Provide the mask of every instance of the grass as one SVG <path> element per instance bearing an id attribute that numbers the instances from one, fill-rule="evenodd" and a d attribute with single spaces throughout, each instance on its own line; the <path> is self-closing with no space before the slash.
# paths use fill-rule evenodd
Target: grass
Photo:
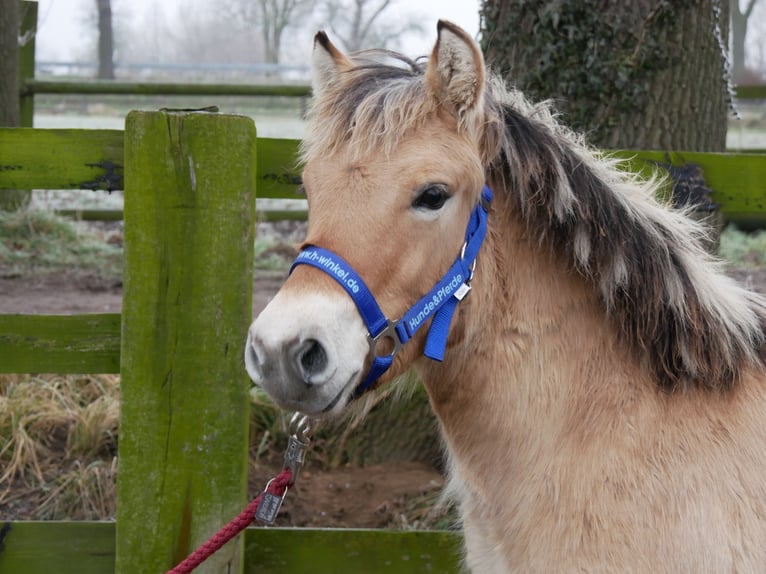
<path id="1" fill-rule="evenodd" d="M 119 377 L 112 375 L 62 376 L 52 375 L 2 375 L 0 379 L 0 469 L 0 509 L 15 509 L 21 504 L 34 506 L 33 516 L 38 519 L 56 519 L 60 518 L 87 519 L 107 518 L 113 514 L 114 485 L 119 407 Z"/>
<path id="2" fill-rule="evenodd" d="M 23 210 L 16 212 L 8 212 L 0 211 L 0 264 L 13 272 L 20 273 L 53 271 L 66 268 L 78 268 L 97 271 L 106 276 L 120 277 L 122 273 L 122 249 L 120 245 L 111 242 L 105 236 L 72 220 L 57 216 L 51 212 L 32 210 Z"/>
<path id="3" fill-rule="evenodd" d="M 766 230 L 747 233 L 739 230 L 734 225 L 728 225 L 722 233 L 719 254 L 722 259 L 735 266 L 749 268 L 755 268 L 766 267 Z"/>
<path id="4" fill-rule="evenodd" d="M 48 272 L 75 268 L 97 272 L 102 276 L 116 279 L 121 277 L 123 256 L 121 232 L 106 233 L 95 227 L 47 211 L 24 210 L 17 212 L 0 212 L 0 266 L 5 268 L 6 275 Z M 295 255 L 295 250 L 273 238 L 257 238 L 255 242 L 255 252 L 254 269 L 260 270 L 282 271 L 288 269 Z"/>
<path id="5" fill-rule="evenodd" d="M 289 269 L 289 268 L 297 253 L 296 249 L 279 241 L 274 238 L 257 238 L 255 241 L 254 266 L 255 270 L 282 271 Z"/>

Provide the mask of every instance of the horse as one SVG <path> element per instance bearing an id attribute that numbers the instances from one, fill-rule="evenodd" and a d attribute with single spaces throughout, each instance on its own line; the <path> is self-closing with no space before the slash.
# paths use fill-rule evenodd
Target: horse
<path id="1" fill-rule="evenodd" d="M 459 26 L 441 20 L 432 54 L 416 61 L 389 51 L 340 52 L 322 31 L 315 36 L 312 60 L 313 98 L 300 156 L 309 211 L 307 237 L 288 280 L 249 328 L 244 360 L 249 376 L 282 407 L 319 417 L 336 417 L 362 396 L 414 367 L 423 382 L 439 424 L 448 460 L 448 495 L 456 500 L 464 534 L 465 564 L 472 572 L 763 572 L 766 568 L 766 447 L 765 300 L 727 277 L 722 264 L 702 248 L 705 229 L 658 198 L 664 182 L 660 177 L 640 176 L 563 125 L 549 102 L 532 102 L 487 69 L 477 43 Z"/>

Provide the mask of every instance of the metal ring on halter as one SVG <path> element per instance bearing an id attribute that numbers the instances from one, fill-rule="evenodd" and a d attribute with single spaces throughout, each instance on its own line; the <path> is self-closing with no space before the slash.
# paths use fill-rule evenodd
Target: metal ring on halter
<path id="1" fill-rule="evenodd" d="M 478 255 L 473 261 L 469 267 L 469 275 L 464 282 L 469 286 L 471 281 L 477 265 Z M 467 247 L 467 242 L 464 242 L 461 250 L 460 259 L 463 260 L 465 259 L 465 251 Z"/>
<path id="2" fill-rule="evenodd" d="M 378 342 L 386 338 L 391 339 L 393 346 L 391 351 L 387 356 L 391 357 L 395 356 L 402 347 L 402 343 L 396 331 L 397 320 L 391 321 L 389 320 L 386 326 L 379 334 L 374 337 L 369 334 L 367 338 L 369 346 L 368 359 L 373 360 L 378 356 L 376 350 Z"/>

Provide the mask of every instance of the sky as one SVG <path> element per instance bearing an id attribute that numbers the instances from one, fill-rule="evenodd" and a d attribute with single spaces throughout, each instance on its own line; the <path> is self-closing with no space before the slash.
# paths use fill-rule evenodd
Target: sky
<path id="1" fill-rule="evenodd" d="M 92 38 L 95 25 L 89 18 L 93 18 L 95 0 L 39 0 L 38 12 L 37 59 L 45 61 L 68 61 L 81 60 Z M 389 13 L 399 13 L 406 17 L 415 18 L 423 24 L 425 30 L 434 31 L 419 38 L 410 37 L 401 50 L 407 54 L 414 56 L 428 53 L 435 39 L 436 22 L 439 18 L 450 20 L 464 28 L 475 38 L 479 27 L 479 0 L 396 0 Z M 146 16 L 159 11 L 166 15 L 181 13 L 188 0 L 112 0 L 114 16 L 145 22 Z M 306 37 L 306 55 L 311 50 L 309 33 Z"/>

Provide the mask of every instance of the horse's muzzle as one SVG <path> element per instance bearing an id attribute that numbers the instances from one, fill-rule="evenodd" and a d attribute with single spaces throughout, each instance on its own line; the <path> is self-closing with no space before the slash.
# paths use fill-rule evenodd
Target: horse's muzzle
<path id="1" fill-rule="evenodd" d="M 311 415 L 340 411 L 346 404 L 364 368 L 368 350 L 366 331 L 351 301 L 341 293 L 312 293 L 292 294 L 288 291 L 277 295 L 252 324 L 249 330 L 244 355 L 246 369 L 253 382 L 262 387 L 276 403 L 286 409 L 295 410 Z"/>

